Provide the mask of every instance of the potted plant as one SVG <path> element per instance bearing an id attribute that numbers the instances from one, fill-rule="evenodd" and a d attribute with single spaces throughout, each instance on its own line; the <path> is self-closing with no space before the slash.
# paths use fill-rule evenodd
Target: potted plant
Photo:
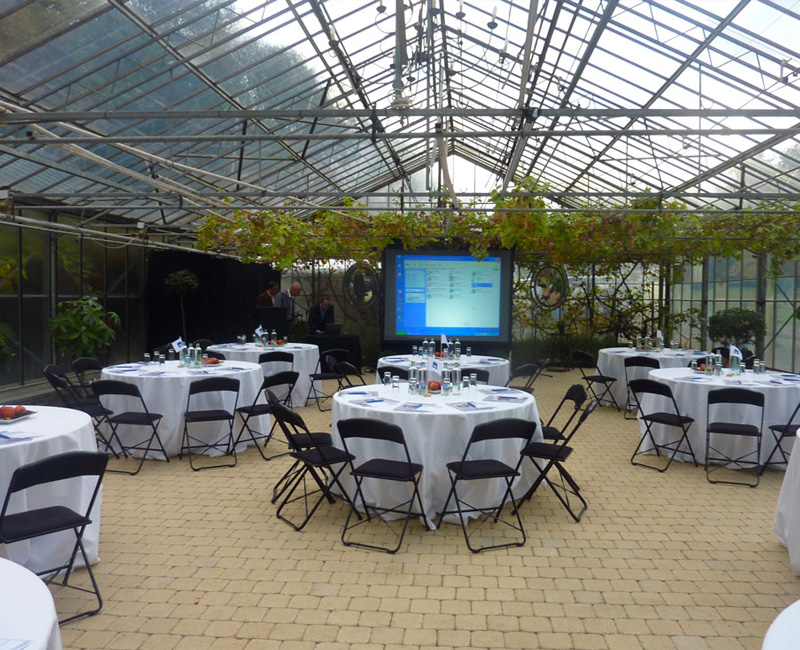
<path id="1" fill-rule="evenodd" d="M 184 295 L 195 292 L 199 289 L 199 281 L 197 276 L 189 270 L 180 270 L 167 275 L 165 279 L 165 286 L 167 293 L 179 296 L 181 315 L 182 336 L 184 341 L 188 341 L 185 320 Z"/>
<path id="2" fill-rule="evenodd" d="M 708 319 L 708 334 L 711 340 L 727 346 L 732 344 L 741 349 L 747 343 L 756 342 L 765 334 L 766 328 L 764 316 L 753 310 L 738 308 L 730 308 L 717 312 Z"/>
<path id="3" fill-rule="evenodd" d="M 83 356 L 97 357 L 107 349 L 116 338 L 115 328 L 121 323 L 119 317 L 115 312 L 105 311 L 96 298 L 86 297 L 80 299 L 58 303 L 56 315 L 50 320 L 48 329 L 53 338 L 56 352 L 76 358 Z"/>

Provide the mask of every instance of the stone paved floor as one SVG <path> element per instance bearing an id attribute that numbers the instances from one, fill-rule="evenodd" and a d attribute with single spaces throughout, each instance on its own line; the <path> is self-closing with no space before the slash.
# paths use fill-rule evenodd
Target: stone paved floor
<path id="1" fill-rule="evenodd" d="M 567 461 L 591 506 L 579 524 L 572 521 L 549 490 L 540 491 L 522 510 L 530 539 L 525 547 L 473 555 L 465 547 L 458 527 L 450 525 L 429 533 L 414 521 L 401 551 L 395 556 L 342 546 L 339 538 L 346 510 L 341 504 L 325 505 L 299 534 L 275 518 L 270 498 L 273 483 L 289 463 L 286 457 L 265 463 L 252 448 L 241 456 L 239 467 L 193 473 L 186 462 L 149 462 L 137 477 L 109 473 L 105 481 L 98 577 L 106 603 L 100 615 L 63 626 L 64 648 L 226 650 L 372 648 L 525 648 L 687 650 L 759 648 L 768 625 L 783 608 L 800 597 L 800 580 L 791 573 L 787 553 L 771 533 L 782 474 L 768 471 L 757 489 L 707 484 L 702 469 L 676 462 L 665 475 L 629 465 L 629 456 L 637 441 L 638 426 L 610 408 L 598 409 L 574 439 L 575 454 Z M 548 414 L 578 373 L 562 373 L 537 381 L 536 395 L 541 413 Z M 312 428 L 330 428 L 330 415 L 309 407 L 300 411 Z M 57 607 L 64 612 L 73 604 L 57 593 Z"/>

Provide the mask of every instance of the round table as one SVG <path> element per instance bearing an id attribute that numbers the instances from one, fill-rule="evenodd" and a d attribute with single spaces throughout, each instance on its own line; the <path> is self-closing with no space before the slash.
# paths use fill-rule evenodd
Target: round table
<path id="1" fill-rule="evenodd" d="M 480 386 L 463 395 L 443 397 L 439 394 L 428 397 L 408 394 L 407 383 L 401 382 L 399 392 L 383 385 L 354 388 L 339 392 L 333 397 L 332 430 L 335 445 L 342 447 L 337 426 L 339 420 L 353 418 L 374 418 L 398 425 L 402 428 L 412 461 L 423 464 L 420 486 L 421 498 L 430 525 L 443 507 L 450 487 L 446 463 L 460 460 L 474 428 L 477 424 L 503 418 L 517 418 L 538 422 L 534 440 L 542 441 L 542 434 L 535 399 L 527 393 L 502 387 Z M 366 481 L 363 486 L 367 502 L 390 505 L 408 498 L 406 486 L 386 481 Z M 500 481 L 476 481 L 462 497 L 476 505 L 498 502 L 504 489 Z M 375 441 L 358 440 L 350 443 L 349 449 L 359 459 L 393 452 L 394 445 Z M 514 493 L 516 499 L 524 495 L 538 474 L 530 461 L 524 461 L 521 467 L 521 477 L 515 482 Z M 519 449 L 499 440 L 494 447 L 485 447 L 488 452 L 512 466 L 516 465 Z M 348 491 L 355 486 L 346 470 L 341 477 L 343 485 Z"/>
<path id="2" fill-rule="evenodd" d="M 41 406 L 28 406 L 33 415 L 0 426 L 0 432 L 11 439 L 0 438 L 0 498 L 4 499 L 15 468 L 58 454 L 73 451 L 97 451 L 94 428 L 89 415 L 79 411 L 64 408 Z M 0 545 L 0 556 L 8 558 L 34 571 L 40 571 L 63 563 L 71 554 L 75 540 L 74 533 L 70 530 L 8 545 Z M 93 492 L 94 482 L 87 479 L 81 488 L 62 495 L 58 485 L 42 486 L 15 497 L 10 512 L 53 505 L 53 499 L 80 512 L 85 512 Z M 88 557 L 92 563 L 97 562 L 102 496 L 102 488 L 91 513 L 92 524 L 87 527 L 83 538 Z"/>
<path id="3" fill-rule="evenodd" d="M 29 641 L 24 650 L 61 650 L 62 646 L 56 610 L 51 593 L 42 580 L 29 570 L 11 561 L 0 558 L 0 583 L 3 587 L 0 591 L 0 640 Z"/>
<path id="4" fill-rule="evenodd" d="M 688 367 L 691 360 L 705 359 L 705 353 L 686 349 L 666 349 L 660 352 L 641 350 L 626 347 L 602 348 L 598 354 L 597 368 L 602 375 L 614 377 L 618 380 L 612 384 L 610 391 L 620 408 L 624 408 L 627 402 L 627 388 L 624 359 L 635 356 L 644 356 L 658 360 L 661 368 L 683 368 Z M 630 378 L 642 378 L 646 377 L 647 368 L 635 369 L 643 374 Z M 611 402 L 604 401 L 605 406 Z"/>
<path id="5" fill-rule="evenodd" d="M 760 462 L 765 462 L 775 445 L 769 425 L 787 423 L 800 397 L 800 376 L 794 381 L 778 373 L 758 375 L 748 371 L 736 378 L 695 373 L 688 368 L 650 370 L 649 378 L 670 386 L 681 414 L 695 419 L 687 435 L 699 464 L 705 461 L 705 447 L 708 393 L 714 389 L 737 386 L 765 394 L 764 419 Z M 753 450 L 754 441 L 744 436 L 716 436 L 714 444 L 715 448 L 731 457 L 739 457 Z M 657 443 L 661 444 L 675 438 L 676 429 L 654 424 L 651 428 Z M 643 407 L 647 412 L 664 408 L 656 400 L 663 399 L 647 395 L 643 401 Z M 728 411 L 727 421 L 734 421 L 745 416 L 745 407 L 737 407 Z M 691 460 L 686 454 L 678 453 L 675 460 Z"/>
<path id="6" fill-rule="evenodd" d="M 496 386 L 503 386 L 508 382 L 510 375 L 510 362 L 506 359 L 480 355 L 472 355 L 468 357 L 462 354 L 458 360 L 463 373 L 468 373 L 477 369 L 487 370 L 489 374 L 489 384 Z M 413 357 L 418 367 L 423 357 L 410 355 L 395 355 L 380 358 L 377 365 L 376 382 L 382 381 L 382 374 L 381 367 L 386 366 L 393 366 L 408 369 Z M 435 360 L 439 367 L 439 371 L 434 369 L 430 372 L 435 376 L 439 375 L 444 360 L 436 358 Z M 454 359 L 447 359 L 448 367 L 452 369 L 455 363 Z"/>
<path id="7" fill-rule="evenodd" d="M 291 403 L 293 407 L 305 406 L 310 389 L 310 375 L 316 372 L 320 357 L 318 345 L 303 343 L 291 343 L 280 346 L 263 346 L 252 343 L 243 344 L 235 343 L 227 343 L 208 346 L 208 350 L 221 353 L 229 360 L 242 361 L 257 363 L 260 356 L 263 352 L 282 351 L 290 353 L 294 356 L 294 362 L 292 366 L 282 363 L 270 363 L 267 368 L 265 376 L 285 370 L 293 370 L 298 372 L 299 376 L 291 396 Z M 282 395 L 277 396 L 282 399 Z"/>
<path id="8" fill-rule="evenodd" d="M 780 613 L 774 620 L 769 627 L 762 644 L 762 650 L 794 650 L 798 645 L 798 639 L 800 639 L 800 601 L 796 601 Z"/>
<path id="9" fill-rule="evenodd" d="M 134 384 L 138 387 L 150 412 L 161 413 L 163 417 L 158 427 L 158 433 L 168 455 L 174 456 L 179 454 L 183 430 L 183 414 L 186 408 L 190 384 L 194 381 L 211 377 L 228 377 L 238 379 L 240 383 L 238 406 L 253 404 L 263 381 L 263 374 L 260 364 L 240 361 L 227 361 L 219 365 L 191 369 L 180 367 L 178 361 L 169 361 L 162 365 L 138 363 L 107 367 L 102 370 L 102 378 L 118 380 Z M 202 440 L 211 442 L 217 440 L 227 423 L 200 423 L 192 426 L 192 435 Z M 113 411 L 130 408 L 140 409 L 139 403 L 126 398 L 115 398 L 106 402 Z M 193 409 L 218 408 L 215 401 L 212 407 L 213 396 L 200 395 L 192 400 Z M 269 416 L 262 416 L 259 421 L 251 420 L 251 427 L 260 431 L 269 431 L 270 423 Z M 128 432 L 124 426 L 120 426 L 117 432 L 126 443 Z M 142 428 L 136 427 L 140 431 L 132 433 L 131 442 L 141 438 Z M 234 424 L 234 437 L 238 434 L 240 425 L 238 421 Z M 234 405 L 232 398 L 225 408 L 232 409 Z M 158 459 L 160 453 L 151 456 Z M 251 439 L 245 435 L 243 441 Z M 259 401 L 265 400 L 263 394 Z"/>

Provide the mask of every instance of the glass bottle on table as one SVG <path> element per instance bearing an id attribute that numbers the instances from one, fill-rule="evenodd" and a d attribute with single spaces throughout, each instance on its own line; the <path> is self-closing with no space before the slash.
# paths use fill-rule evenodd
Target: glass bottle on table
<path id="1" fill-rule="evenodd" d="M 452 395 L 462 395 L 462 373 L 459 362 L 455 360 L 454 366 L 452 370 Z"/>
<path id="2" fill-rule="evenodd" d="M 272 329 L 270 335 L 271 340 L 273 345 L 277 345 L 278 337 L 275 329 Z"/>
<path id="3" fill-rule="evenodd" d="M 455 341 L 454 346 L 454 356 L 456 360 L 460 359 L 461 353 L 461 343 L 458 337 Z M 454 387 L 455 389 L 455 384 Z"/>
<path id="4" fill-rule="evenodd" d="M 421 356 L 422 354 L 423 360 L 427 357 L 429 352 L 428 348 L 429 344 L 427 338 L 425 338 L 422 343 Z"/>
<path id="5" fill-rule="evenodd" d="M 424 365 L 419 367 L 418 374 L 418 393 L 423 394 L 427 392 L 427 383 L 428 377 L 427 373 L 427 369 Z"/>

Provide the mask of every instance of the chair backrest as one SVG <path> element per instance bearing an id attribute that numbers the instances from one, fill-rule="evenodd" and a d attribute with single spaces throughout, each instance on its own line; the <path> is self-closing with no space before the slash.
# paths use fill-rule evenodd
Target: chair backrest
<path id="1" fill-rule="evenodd" d="M 90 384 L 99 377 L 103 367 L 102 363 L 97 359 L 93 357 L 81 357 L 73 360 L 71 365 L 81 387 L 88 392 Z"/>
<path id="2" fill-rule="evenodd" d="M 43 372 L 46 378 L 57 394 L 62 400 L 66 406 L 73 408 L 77 407 L 79 397 L 74 386 L 65 373 L 59 366 L 51 364 L 44 367 Z"/>
<path id="3" fill-rule="evenodd" d="M 642 367 L 654 369 L 660 369 L 660 364 L 658 359 L 640 355 L 634 356 L 624 358 L 624 364 L 625 368 L 638 367 Z"/>
<path id="4" fill-rule="evenodd" d="M 196 380 L 191 383 L 189 387 L 189 395 L 194 395 L 200 393 L 226 391 L 238 393 L 240 384 L 239 379 L 224 377 L 213 377 L 205 379 Z"/>
<path id="5" fill-rule="evenodd" d="M 382 440 L 398 444 L 404 444 L 404 439 L 402 428 L 397 425 L 380 420 L 368 418 L 351 418 L 338 421 L 337 426 L 342 440 L 354 438 L 364 438 L 376 440 Z"/>
<path id="6" fill-rule="evenodd" d="M 347 361 L 342 361 L 337 363 L 337 370 L 349 387 L 356 386 L 350 378 L 355 376 L 359 379 L 360 385 L 365 385 L 366 383 L 361 373 L 354 365 Z"/>
<path id="7" fill-rule="evenodd" d="M 222 353 L 214 351 L 209 350 L 205 350 L 204 353 L 205 354 L 210 358 L 215 358 L 219 360 L 226 360 L 226 356 Z"/>
<path id="8" fill-rule="evenodd" d="M 490 379 L 490 375 L 489 371 L 485 369 L 475 368 L 469 368 L 466 372 L 476 375 L 477 381 L 489 384 Z"/>
<path id="9" fill-rule="evenodd" d="M 521 365 L 513 370 L 506 384 L 508 387 L 513 380 L 522 377 L 527 378 L 522 388 L 529 389 L 534 382 L 543 371 L 549 361 L 546 361 L 540 364 L 529 363 Z"/>
<path id="10" fill-rule="evenodd" d="M 559 413 L 566 402 L 573 402 L 573 411 L 563 426 L 563 430 L 567 428 L 584 402 L 587 396 L 586 388 L 581 384 L 575 384 L 570 386 L 556 409 L 548 421 L 546 426 L 552 426 Z"/>
<path id="11" fill-rule="evenodd" d="M 134 384 L 129 383 L 117 380 L 98 380 L 91 385 L 92 390 L 98 398 L 109 395 L 131 396 L 141 399 L 141 395 L 138 387 Z"/>
<path id="12" fill-rule="evenodd" d="M 470 460 L 473 445 L 485 441 L 508 440 L 519 439 L 519 456 L 515 470 L 519 467 L 523 457 L 522 452 L 531 440 L 536 430 L 537 422 L 514 418 L 503 418 L 479 424 L 475 426 L 460 462 L 461 467 Z"/>
<path id="13" fill-rule="evenodd" d="M 108 461 L 109 456 L 103 453 L 95 452 L 72 451 L 51 456 L 17 468 L 12 475 L 0 515 L 0 524 L 6 515 L 11 497 L 15 493 L 39 485 L 77 477 L 92 476 L 97 477 L 97 483 L 86 510 L 87 516 L 93 507 Z"/>
<path id="14" fill-rule="evenodd" d="M 347 350 L 339 348 L 334 348 L 326 350 L 320 350 L 320 370 L 323 372 L 334 372 L 334 370 L 327 367 L 326 356 L 332 356 L 337 362 L 344 361 L 349 361 L 350 357 L 350 352 Z"/>
<path id="15" fill-rule="evenodd" d="M 338 376 L 343 376 L 339 368 L 339 362 L 334 355 L 326 354 L 324 358 L 325 363 L 330 372 L 334 373 Z"/>
<path id="16" fill-rule="evenodd" d="M 649 379 L 631 379 L 628 385 L 630 392 L 633 394 L 639 413 L 643 416 L 647 415 L 643 409 L 641 396 L 648 394 L 658 396 L 667 399 L 671 402 L 672 411 L 676 414 L 680 414 L 678 407 L 670 387 L 665 384 Z M 663 410 L 657 407 L 652 412 Z"/>
<path id="17" fill-rule="evenodd" d="M 735 387 L 711 390 L 708 394 L 708 404 L 730 403 L 739 404 L 749 404 L 763 409 L 765 400 L 764 394 L 757 391 Z"/>
<path id="18" fill-rule="evenodd" d="M 385 365 L 380 367 L 379 371 L 382 377 L 385 372 L 389 372 L 391 376 L 397 376 L 401 379 L 408 380 L 409 370 L 406 368 L 399 367 L 397 366 Z"/>
<path id="19" fill-rule="evenodd" d="M 202 351 L 205 352 L 208 346 L 213 345 L 213 341 L 209 339 L 199 339 L 195 341 L 195 345 L 201 348 Z"/>
<path id="20" fill-rule="evenodd" d="M 309 431 L 302 417 L 290 408 L 280 403 L 271 404 L 271 413 L 280 427 L 292 451 L 300 451 L 301 447 L 294 441 L 294 436 L 300 434 L 309 434 Z M 308 435 L 305 447 L 313 446 L 316 447 L 316 441 L 313 436 Z"/>
<path id="21" fill-rule="evenodd" d="M 262 383 L 262 390 L 285 385 L 293 387 L 299 378 L 299 373 L 296 371 L 282 371 L 272 375 L 265 377 Z"/>
<path id="22" fill-rule="evenodd" d="M 593 401 L 582 411 L 580 416 L 569 433 L 565 435 L 564 445 L 569 445 L 572 438 L 578 430 L 598 406 L 598 401 Z"/>
<path id="23" fill-rule="evenodd" d="M 259 364 L 276 362 L 294 364 L 294 356 L 291 352 L 281 351 L 268 351 L 260 354 L 258 361 Z"/>

